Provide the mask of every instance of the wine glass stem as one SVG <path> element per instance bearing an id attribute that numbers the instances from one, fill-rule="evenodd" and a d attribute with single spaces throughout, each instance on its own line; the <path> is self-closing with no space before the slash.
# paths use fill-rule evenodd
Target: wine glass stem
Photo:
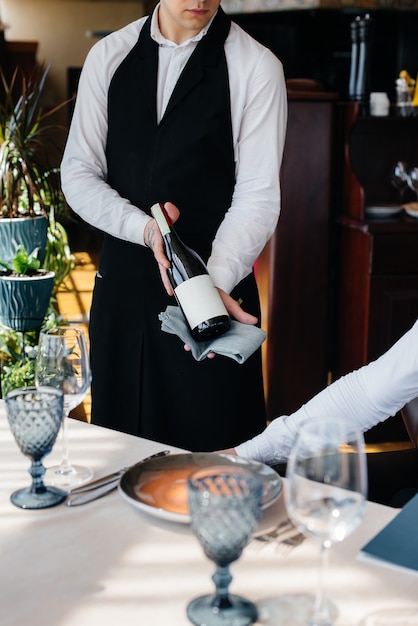
<path id="1" fill-rule="evenodd" d="M 217 564 L 215 573 L 213 574 L 212 578 L 215 584 L 216 590 L 216 595 L 213 601 L 212 605 L 220 609 L 224 609 L 228 608 L 232 606 L 231 601 L 229 597 L 229 586 L 232 580 L 232 577 L 229 570 L 229 566 L 222 566 Z"/>
<path id="2" fill-rule="evenodd" d="M 309 626 L 332 626 L 327 604 L 324 598 L 324 582 L 327 570 L 328 570 L 329 552 L 330 544 L 327 542 L 321 542 L 320 553 L 320 563 L 318 575 L 317 588 L 314 605 L 314 611 L 313 618 Z"/>
<path id="3" fill-rule="evenodd" d="M 32 480 L 31 493 L 43 493 L 46 489 L 43 481 L 43 477 L 45 473 L 45 469 L 40 459 L 36 460 L 33 460 L 29 472 L 32 476 Z"/>
<path id="4" fill-rule="evenodd" d="M 59 472 L 62 473 L 71 472 L 71 466 L 69 460 L 68 435 L 68 430 L 67 426 L 69 417 L 69 413 L 65 413 L 64 417 L 63 417 L 61 429 L 62 429 L 62 460 L 59 468 Z"/>

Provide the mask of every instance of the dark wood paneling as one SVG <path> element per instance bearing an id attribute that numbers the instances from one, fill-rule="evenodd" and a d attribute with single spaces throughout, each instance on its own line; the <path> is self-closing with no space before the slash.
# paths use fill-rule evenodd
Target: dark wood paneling
<path id="1" fill-rule="evenodd" d="M 335 100 L 334 94 L 316 93 L 315 99 L 308 100 L 309 96 L 290 95 L 288 129 L 282 171 L 282 208 L 279 224 L 273 237 L 260 259 L 259 272 L 269 273 L 267 360 L 267 400 L 268 416 L 272 418 L 295 410 L 327 384 L 330 278 L 329 258 L 331 220 L 330 216 L 333 126 Z"/>
<path id="2" fill-rule="evenodd" d="M 358 110 L 354 105 L 347 105 L 346 128 L 352 129 L 346 135 L 344 174 L 346 189 L 348 180 L 351 185 L 351 193 L 346 194 L 342 203 L 342 213 L 346 216 L 338 218 L 339 238 L 339 274 L 338 327 L 333 378 L 338 377 L 364 365 L 380 356 L 411 327 L 418 317 L 418 220 L 402 214 L 390 219 L 365 219 L 365 202 L 371 198 L 387 204 L 393 199 L 388 173 L 389 164 L 398 158 L 418 159 L 418 145 L 416 140 L 418 133 L 417 119 L 356 117 Z M 401 416 L 397 415 L 367 433 L 366 440 L 370 442 L 408 439 Z M 363 203 L 358 201 L 363 194 Z"/>

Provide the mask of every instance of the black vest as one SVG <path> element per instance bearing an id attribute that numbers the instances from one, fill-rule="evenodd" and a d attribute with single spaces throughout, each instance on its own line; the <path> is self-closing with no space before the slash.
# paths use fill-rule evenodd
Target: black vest
<path id="1" fill-rule="evenodd" d="M 108 167 L 108 183 L 136 206 L 147 212 L 155 202 L 171 201 L 177 205 L 182 214 L 175 227 L 185 242 L 196 248 L 205 259 L 209 256 L 211 243 L 218 227 L 231 203 L 235 180 L 235 172 L 228 73 L 224 49 L 224 44 L 230 28 L 230 20 L 220 8 L 208 32 L 197 45 L 183 71 L 173 92 L 163 117 L 158 125 L 156 115 L 156 103 L 158 56 L 158 45 L 150 36 L 151 17 L 144 24 L 137 43 L 117 69 L 110 84 L 108 98 L 108 132 L 106 152 Z"/>

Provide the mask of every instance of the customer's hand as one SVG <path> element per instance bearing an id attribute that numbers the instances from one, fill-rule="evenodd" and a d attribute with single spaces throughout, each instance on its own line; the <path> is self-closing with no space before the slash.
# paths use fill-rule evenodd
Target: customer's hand
<path id="1" fill-rule="evenodd" d="M 231 448 L 229 449 L 225 449 L 216 451 L 217 454 L 229 454 L 238 456 L 236 452 L 235 448 Z"/>
<path id="2" fill-rule="evenodd" d="M 144 240 L 146 245 L 151 249 L 158 264 L 163 284 L 169 296 L 173 296 L 174 294 L 173 290 L 168 278 L 166 270 L 170 267 L 170 263 L 165 254 L 163 239 L 155 219 L 151 219 L 147 224 L 144 231 Z M 164 207 L 173 223 L 179 218 L 180 212 L 174 204 L 170 202 L 165 202 Z"/>

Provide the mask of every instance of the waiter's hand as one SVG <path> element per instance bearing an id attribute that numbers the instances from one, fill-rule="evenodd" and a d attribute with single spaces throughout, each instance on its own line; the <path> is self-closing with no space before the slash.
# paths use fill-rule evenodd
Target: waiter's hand
<path id="1" fill-rule="evenodd" d="M 221 289 L 218 288 L 218 291 L 230 317 L 242 323 L 252 325 L 256 325 L 258 318 L 249 313 L 248 313 L 241 308 L 241 303 L 236 300 L 229 295 Z M 210 352 L 207 357 L 207 358 L 211 359 L 215 357 L 215 352 Z M 191 351 L 191 347 L 185 343 L 184 348 L 187 351 Z"/>
<path id="2" fill-rule="evenodd" d="M 166 270 L 170 267 L 170 263 L 165 254 L 163 240 L 155 219 L 151 219 L 147 224 L 144 231 L 144 239 L 145 243 L 153 252 L 159 267 L 162 280 L 168 295 L 173 296 L 174 293 L 168 278 Z M 221 289 L 218 288 L 219 293 L 229 315 L 234 319 L 242 323 L 252 325 L 257 324 L 258 318 L 245 311 L 241 308 L 241 304 Z M 180 213 L 179 209 L 171 202 L 165 202 L 164 207 L 173 223 L 175 223 L 179 217 Z M 186 343 L 183 348 L 187 351 L 191 351 L 191 347 Z M 211 352 L 207 358 L 211 359 L 215 357 L 215 353 Z"/>
<path id="3" fill-rule="evenodd" d="M 144 231 L 144 242 L 153 252 L 156 260 L 158 264 L 163 284 L 169 296 L 173 296 L 174 294 L 173 290 L 168 278 L 166 270 L 170 267 L 170 263 L 165 254 L 163 240 L 159 229 L 155 219 L 151 219 L 147 224 Z M 165 202 L 164 207 L 173 223 L 176 222 L 180 214 L 180 212 L 174 204 L 170 202 Z"/>

